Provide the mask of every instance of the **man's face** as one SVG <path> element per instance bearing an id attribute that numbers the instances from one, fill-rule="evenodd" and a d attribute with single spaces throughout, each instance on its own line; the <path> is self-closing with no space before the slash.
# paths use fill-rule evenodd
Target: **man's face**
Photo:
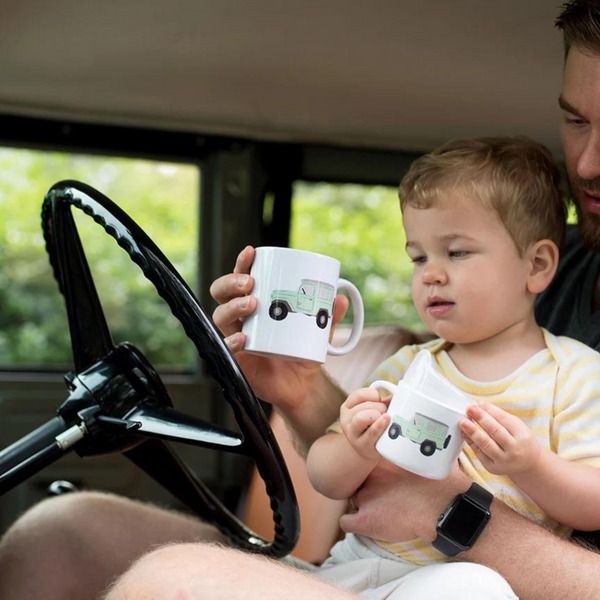
<path id="1" fill-rule="evenodd" d="M 565 155 L 566 165 L 573 198 L 577 209 L 580 233 L 585 246 L 600 253 L 600 55 L 580 51 L 573 46 L 569 53 L 565 67 L 562 91 L 559 102 L 562 110 L 561 134 Z"/>

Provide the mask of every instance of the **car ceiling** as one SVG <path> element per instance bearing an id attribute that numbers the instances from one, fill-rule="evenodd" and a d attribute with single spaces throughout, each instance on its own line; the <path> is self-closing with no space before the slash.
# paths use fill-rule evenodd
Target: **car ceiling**
<path id="1" fill-rule="evenodd" d="M 0 15 L 0 113 L 230 135 L 261 139 L 414 150 L 424 150 L 452 137 L 500 134 L 528 134 L 560 153 L 557 99 L 561 83 L 562 53 L 560 33 L 552 26 L 561 2 L 550 0 L 372 0 L 366 3 L 355 0 L 262 0 L 144 0 L 93 1 L 89 0 L 4 0 Z"/>

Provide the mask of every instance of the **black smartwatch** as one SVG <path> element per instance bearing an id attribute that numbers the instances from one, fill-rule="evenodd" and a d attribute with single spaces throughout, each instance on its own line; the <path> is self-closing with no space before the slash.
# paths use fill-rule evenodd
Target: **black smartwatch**
<path id="1" fill-rule="evenodd" d="M 493 499 L 493 494 L 474 482 L 467 492 L 458 495 L 454 498 L 444 513 L 439 517 L 437 527 L 437 536 L 433 543 L 433 547 L 450 557 L 455 556 L 459 553 L 470 549 L 481 534 L 491 517 L 490 505 Z"/>

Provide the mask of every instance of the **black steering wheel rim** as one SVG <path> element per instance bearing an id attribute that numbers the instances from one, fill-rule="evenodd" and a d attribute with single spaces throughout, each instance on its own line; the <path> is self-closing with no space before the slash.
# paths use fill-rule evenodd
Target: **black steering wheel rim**
<path id="1" fill-rule="evenodd" d="M 202 492 L 190 504 L 207 506 L 207 510 L 200 510 L 201 516 L 207 516 L 238 545 L 250 550 L 276 557 L 288 554 L 296 544 L 299 533 L 299 514 L 292 483 L 279 447 L 259 402 L 223 340 L 222 336 L 176 269 L 147 235 L 124 211 L 108 198 L 87 184 L 69 180 L 56 183 L 48 192 L 42 205 L 42 227 L 51 265 L 66 303 L 74 354 L 75 370 L 78 375 L 113 351 L 114 347 L 71 212 L 71 207 L 78 208 L 91 217 L 124 249 L 169 306 L 206 363 L 209 373 L 219 385 L 232 410 L 243 437 L 244 453 L 254 459 L 271 500 L 275 529 L 273 541 L 266 541 L 243 525 L 211 494 Z M 183 468 L 183 464 L 175 457 L 172 468 Z M 164 452 L 153 443 L 152 451 Z"/>

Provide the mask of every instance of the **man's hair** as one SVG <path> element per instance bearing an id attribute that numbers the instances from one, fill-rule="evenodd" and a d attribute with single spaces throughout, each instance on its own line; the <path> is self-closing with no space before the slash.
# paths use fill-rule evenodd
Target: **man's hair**
<path id="1" fill-rule="evenodd" d="M 556 27 L 560 29 L 563 34 L 564 51 L 565 61 L 572 46 L 585 51 L 590 51 L 595 54 L 600 54 L 600 0 L 571 0 L 563 5 L 560 13 L 555 22 Z"/>
<path id="2" fill-rule="evenodd" d="M 399 193 L 402 212 L 408 206 L 419 209 L 426 209 L 443 202 L 448 193 L 464 194 L 467 201 L 476 200 L 495 212 L 513 239 L 521 256 L 531 244 L 543 239 L 551 239 L 560 248 L 565 236 L 566 208 L 559 186 L 560 176 L 552 155 L 546 147 L 526 137 L 491 137 L 450 141 L 414 161 L 400 185 Z"/>

